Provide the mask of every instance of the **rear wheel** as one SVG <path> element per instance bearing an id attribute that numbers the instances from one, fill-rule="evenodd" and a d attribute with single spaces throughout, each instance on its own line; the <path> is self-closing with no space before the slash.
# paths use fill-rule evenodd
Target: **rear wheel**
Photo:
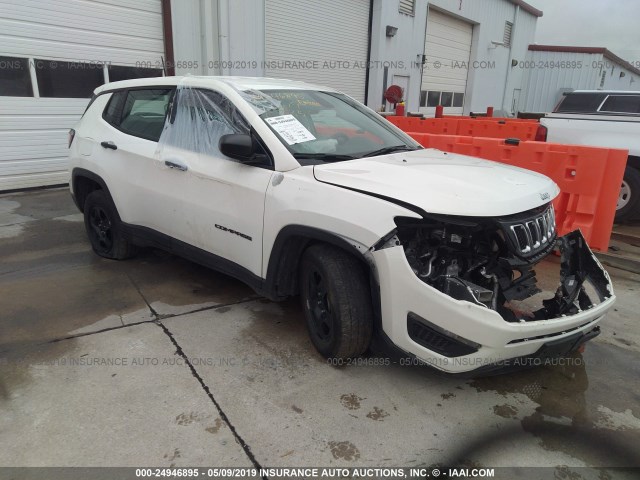
<path id="1" fill-rule="evenodd" d="M 368 278 L 362 264 L 355 258 L 339 248 L 323 244 L 310 246 L 303 255 L 300 270 L 300 288 L 302 304 L 311 341 L 319 352 L 327 358 L 335 358 L 344 359 L 356 357 L 364 353 L 370 344 L 373 326 L 372 304 Z"/>
<path id="2" fill-rule="evenodd" d="M 84 217 L 85 227 L 94 252 L 103 257 L 111 259 L 124 259 L 132 257 L 136 251 L 135 247 L 125 239 L 122 233 L 121 224 L 115 207 L 109 197 L 101 190 L 96 190 L 89 194 L 85 200 L 84 209 Z"/>
<path id="3" fill-rule="evenodd" d="M 626 221 L 640 216 L 640 172 L 633 167 L 627 166 L 625 172 L 617 204 L 616 215 L 615 217 L 616 221 Z"/>

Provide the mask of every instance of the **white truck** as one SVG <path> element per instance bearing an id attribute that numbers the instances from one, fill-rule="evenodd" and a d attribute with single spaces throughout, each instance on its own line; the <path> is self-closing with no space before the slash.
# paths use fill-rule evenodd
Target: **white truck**
<path id="1" fill-rule="evenodd" d="M 610 280 L 578 231 L 557 237 L 552 200 L 560 192 L 554 181 L 537 173 L 476 158 L 426 149 L 368 108 L 331 88 L 284 80 L 257 78 L 192 76 L 129 80 L 100 86 L 82 119 L 69 135 L 70 185 L 74 201 L 84 214 L 87 234 L 95 253 L 109 259 L 126 259 L 141 246 L 159 247 L 243 280 L 258 292 L 275 301 L 299 294 L 312 343 L 321 354 L 339 364 L 364 353 L 374 340 L 397 347 L 404 355 L 450 373 L 470 372 L 481 373 L 511 365 L 534 365 L 542 359 L 567 354 L 598 334 L 600 321 L 616 300 Z M 563 253 L 559 277 L 546 292 L 541 292 L 533 268 L 557 247 Z M 526 312 L 523 303 L 536 297 L 536 305 Z"/>
<path id="2" fill-rule="evenodd" d="M 581 90 L 567 93 L 551 113 L 540 119 L 541 123 L 547 130 L 547 141 L 556 143 L 573 144 L 624 149 L 630 151 L 617 205 L 616 221 L 625 221 L 640 217 L 640 91 L 593 91 Z"/>

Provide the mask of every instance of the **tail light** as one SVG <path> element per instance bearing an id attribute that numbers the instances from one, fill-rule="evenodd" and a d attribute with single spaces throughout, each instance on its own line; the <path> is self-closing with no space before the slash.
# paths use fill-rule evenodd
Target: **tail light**
<path id="1" fill-rule="evenodd" d="M 68 147 L 69 149 L 71 145 L 75 136 L 75 132 L 76 133 L 74 129 L 70 129 L 68 133 Z"/>
<path id="2" fill-rule="evenodd" d="M 548 131 L 547 127 L 543 126 L 544 125 L 539 125 L 536 132 L 534 140 L 536 141 L 545 142 L 547 141 L 547 137 Z"/>

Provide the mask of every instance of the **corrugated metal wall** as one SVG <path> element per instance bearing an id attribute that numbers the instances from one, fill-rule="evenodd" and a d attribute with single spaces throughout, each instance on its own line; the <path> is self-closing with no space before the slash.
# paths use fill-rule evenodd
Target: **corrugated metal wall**
<path id="1" fill-rule="evenodd" d="M 365 91 L 366 67 L 368 46 L 369 0 L 327 0 L 320 2 L 302 2 L 298 0 L 267 0 L 265 11 L 265 48 L 267 65 L 265 69 L 266 76 L 299 80 L 332 87 L 347 93 L 360 101 L 364 101 Z M 287 67 L 286 61 L 318 61 L 318 68 L 305 68 Z M 354 65 L 355 61 L 363 63 L 365 67 Z M 338 61 L 350 63 L 346 66 L 337 64 Z"/>
<path id="2" fill-rule="evenodd" d="M 524 100 L 520 111 L 535 112 L 550 112 L 559 100 L 563 92 L 579 89 L 598 89 L 600 81 L 600 73 L 599 62 L 602 62 L 602 54 L 536 51 L 528 51 L 525 64 L 526 68 L 526 75 L 523 81 L 523 90 Z"/>
<path id="3" fill-rule="evenodd" d="M 163 42 L 161 0 L 0 0 L 0 56 L 80 62 L 109 62 L 115 65 L 135 66 L 138 61 L 154 67 L 164 53 Z M 66 165 L 67 131 L 78 121 L 89 99 L 14 97 L 3 96 L 0 91 L 0 191 L 6 190 L 63 183 L 67 181 Z"/>
<path id="4" fill-rule="evenodd" d="M 38 99 L 15 97 L 0 97 L 0 191 L 38 186 L 67 183 L 67 135 L 69 128 L 75 124 L 86 107 L 87 99 L 68 99 L 54 98 Z"/>

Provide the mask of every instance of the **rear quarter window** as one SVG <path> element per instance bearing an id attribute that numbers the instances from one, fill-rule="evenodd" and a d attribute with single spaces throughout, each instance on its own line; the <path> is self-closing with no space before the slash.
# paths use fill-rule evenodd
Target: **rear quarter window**
<path id="1" fill-rule="evenodd" d="M 103 119 L 108 123 L 115 127 L 119 127 L 120 120 L 120 116 L 126 93 L 125 91 L 120 91 L 113 93 L 107 104 L 103 113 Z"/>

